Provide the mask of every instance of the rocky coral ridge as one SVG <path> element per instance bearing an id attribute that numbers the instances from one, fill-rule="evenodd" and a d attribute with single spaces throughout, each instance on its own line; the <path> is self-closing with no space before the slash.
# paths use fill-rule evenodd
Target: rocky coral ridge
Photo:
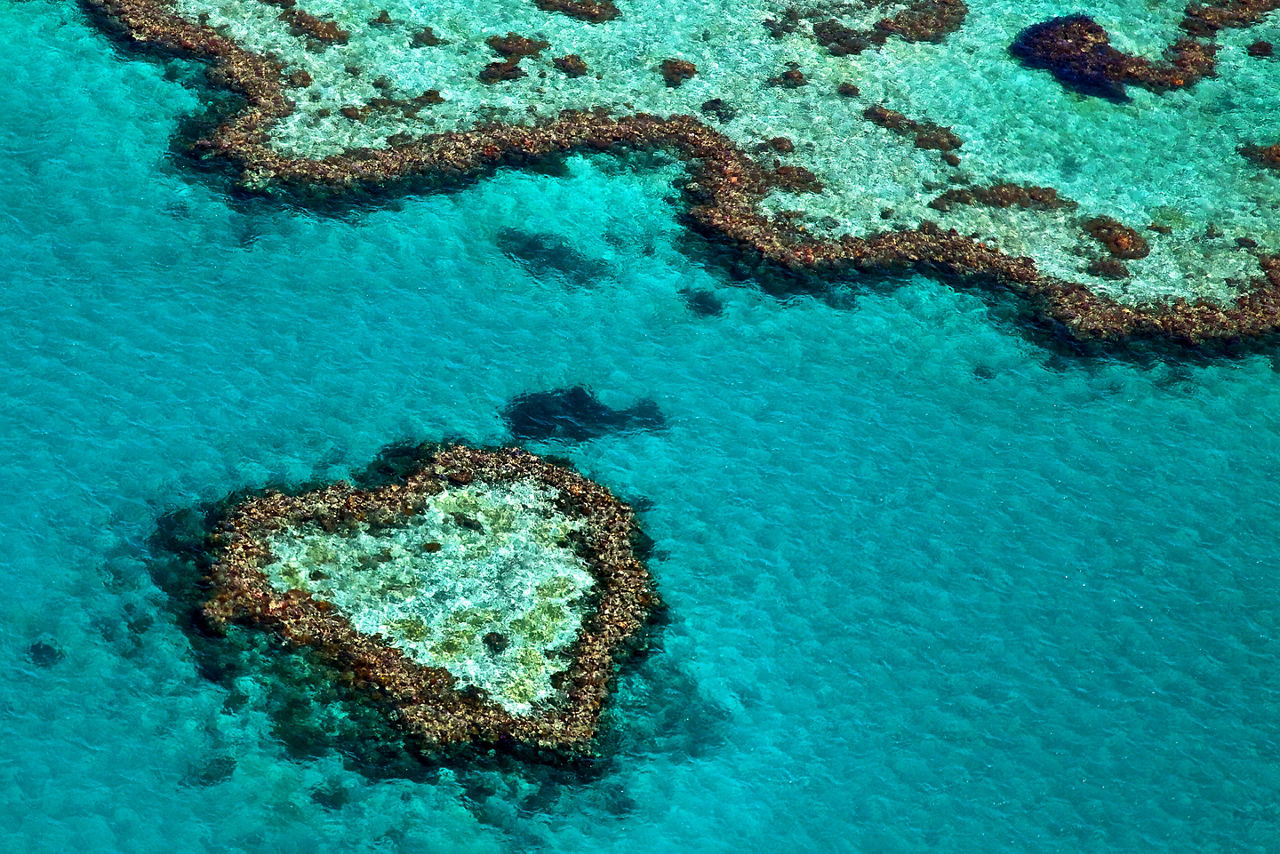
<path id="1" fill-rule="evenodd" d="M 381 703 L 415 746 L 429 754 L 449 745 L 522 743 L 536 748 L 588 750 L 618 655 L 641 628 L 656 603 L 650 576 L 633 551 L 634 515 L 603 487 L 518 449 L 487 451 L 457 446 L 432 451 L 403 481 L 367 491 L 342 483 L 294 496 L 271 492 L 233 507 L 209 537 L 214 559 L 208 574 L 210 596 L 201 608 L 205 623 L 216 632 L 236 623 L 273 631 L 295 645 L 313 649 L 358 690 Z"/>

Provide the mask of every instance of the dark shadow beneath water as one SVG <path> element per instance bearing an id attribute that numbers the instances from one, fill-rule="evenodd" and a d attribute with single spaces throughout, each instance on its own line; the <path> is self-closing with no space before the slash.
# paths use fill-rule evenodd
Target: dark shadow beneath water
<path id="1" fill-rule="evenodd" d="M 553 275 L 570 287 L 582 289 L 593 287 L 603 281 L 613 280 L 615 275 L 612 266 L 604 261 L 584 254 L 559 235 L 547 232 L 532 232 L 504 227 L 497 234 L 496 243 L 501 252 L 521 265 L 534 277 Z"/>
<path id="2" fill-rule="evenodd" d="M 694 314 L 700 317 L 712 317 L 721 315 L 724 310 L 724 303 L 713 291 L 702 289 L 686 289 L 680 291 L 681 299 Z"/>
<path id="3" fill-rule="evenodd" d="M 603 404 L 592 391 L 582 386 L 522 394 L 513 399 L 503 410 L 502 417 L 512 436 L 519 441 L 546 441 L 553 440 L 577 442 L 597 438 L 614 432 L 663 429 L 666 422 L 655 401 L 646 398 L 625 409 L 616 409 Z"/>

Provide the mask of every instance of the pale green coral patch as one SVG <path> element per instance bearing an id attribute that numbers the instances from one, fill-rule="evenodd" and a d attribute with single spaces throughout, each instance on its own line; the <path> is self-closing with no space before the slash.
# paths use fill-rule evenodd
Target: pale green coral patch
<path id="1" fill-rule="evenodd" d="M 583 525 L 557 509 L 553 490 L 529 481 L 451 486 L 433 497 L 428 507 L 399 524 L 372 528 L 365 524 L 329 533 L 316 524 L 283 528 L 267 540 L 274 559 L 262 569 L 270 584 L 279 590 L 300 589 L 336 606 L 360 632 L 382 635 L 418 663 L 448 669 L 462 687 L 476 686 L 511 713 L 525 714 L 558 696 L 551 677 L 568 663 L 562 653 L 572 647 L 581 629 L 587 595 L 596 584 L 584 561 L 573 551 L 569 535 Z"/>

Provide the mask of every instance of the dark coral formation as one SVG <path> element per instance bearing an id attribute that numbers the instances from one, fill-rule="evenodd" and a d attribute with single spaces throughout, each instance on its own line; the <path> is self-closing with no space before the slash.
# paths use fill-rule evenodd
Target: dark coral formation
<path id="1" fill-rule="evenodd" d="M 450 182 L 503 165 L 522 165 L 568 152 L 661 148 L 685 160 L 690 175 L 685 187 L 688 224 L 735 250 L 743 268 L 763 274 L 773 271 L 792 277 L 820 277 L 921 270 L 954 284 L 980 283 L 989 288 L 1019 294 L 1048 326 L 1078 341 L 1121 341 L 1138 338 L 1171 341 L 1186 346 L 1227 345 L 1239 338 L 1280 332 L 1280 262 L 1260 256 L 1261 273 L 1229 304 L 1180 299 L 1152 306 L 1125 305 L 1082 284 L 1042 275 L 1032 259 L 1011 257 L 978 240 L 924 222 L 918 228 L 823 240 L 801 234 L 761 212 L 759 202 L 775 186 L 778 177 L 705 123 L 692 116 L 610 115 L 605 112 L 568 112 L 536 126 L 488 125 L 468 131 L 435 134 L 387 149 L 357 149 L 317 160 L 289 157 L 267 145 L 263 128 L 292 112 L 279 63 L 250 52 L 206 26 L 179 17 L 157 0 L 83 0 L 108 26 L 149 47 L 210 60 L 212 80 L 243 97 L 243 106 L 194 147 L 199 156 L 223 158 L 254 184 L 270 183 L 305 194 L 342 193 L 425 176 Z M 1258 149 L 1258 158 L 1280 157 L 1280 146 Z"/>
<path id="2" fill-rule="evenodd" d="M 1222 29 L 1233 28 L 1246 28 L 1259 24 L 1265 15 L 1280 8 L 1280 0 L 1217 0 L 1206 4 L 1189 4 L 1184 13 L 1184 17 L 1180 25 L 1185 32 L 1195 37 L 1215 37 Z"/>
<path id="3" fill-rule="evenodd" d="M 503 412 L 503 418 L 512 436 L 519 441 L 536 441 L 557 440 L 584 441 L 619 431 L 659 429 L 665 426 L 665 419 L 654 400 L 644 399 L 625 409 L 616 409 L 606 406 L 587 387 L 576 386 L 566 389 L 522 394 L 510 402 Z"/>
<path id="4" fill-rule="evenodd" d="M 912 120 L 903 114 L 880 105 L 872 105 L 864 110 L 863 116 L 876 125 L 913 139 L 915 147 L 950 152 L 961 147 L 964 142 L 948 128 L 930 122 Z"/>
<path id="5" fill-rule="evenodd" d="M 718 121 L 723 123 L 731 121 L 739 114 L 737 109 L 720 98 L 715 98 L 707 101 L 702 104 L 700 109 L 704 114 L 712 116 Z"/>
<path id="6" fill-rule="evenodd" d="M 528 57 L 538 57 L 542 51 L 550 47 L 550 43 L 542 40 L 531 39 L 509 31 L 505 36 L 492 36 L 486 40 L 486 44 L 504 59 L 486 65 L 478 77 L 481 82 L 488 84 L 525 77 L 526 73 L 520 66 L 521 60 Z"/>
<path id="7" fill-rule="evenodd" d="M 1126 278 L 1130 275 L 1128 268 L 1119 260 L 1112 257 L 1091 260 L 1085 271 L 1091 275 L 1106 279 L 1115 280 Z"/>
<path id="8" fill-rule="evenodd" d="M 527 57 L 536 57 L 544 50 L 550 47 L 550 43 L 544 40 L 532 39 L 509 31 L 505 36 L 490 36 L 485 43 L 493 50 L 505 58 L 517 60 Z"/>
<path id="9" fill-rule="evenodd" d="M 659 70 L 667 86 L 673 88 L 678 87 L 686 80 L 696 75 L 697 71 L 696 65 L 691 61 L 680 59 L 667 59 L 661 63 Z"/>
<path id="10" fill-rule="evenodd" d="M 796 63 L 789 63 L 788 70 L 778 75 L 767 80 L 767 85 L 793 89 L 808 85 L 808 80 Z"/>
<path id="11" fill-rule="evenodd" d="M 1149 244 L 1137 231 L 1108 216 L 1098 216 L 1086 220 L 1081 224 L 1085 232 L 1104 246 L 1113 258 L 1128 260 L 1134 260 L 1146 257 L 1150 252 Z"/>
<path id="12" fill-rule="evenodd" d="M 404 117 L 416 117 L 424 108 L 445 102 L 439 90 L 429 89 L 418 95 L 410 98 L 394 98 L 382 96 L 372 98 L 363 105 L 345 105 L 339 109 L 339 113 L 350 120 L 364 122 L 371 116 L 378 112 L 399 111 Z M 413 136 L 406 134 L 398 134 L 393 138 L 405 141 L 411 140 Z M 375 87 L 380 81 L 374 81 Z"/>
<path id="13" fill-rule="evenodd" d="M 823 188 L 821 182 L 814 173 L 802 166 L 788 165 L 778 166 L 774 171 L 774 182 L 778 187 L 792 192 L 809 193 L 820 193 Z"/>
<path id="14" fill-rule="evenodd" d="M 830 9 L 821 5 L 802 13 L 793 7 L 787 11 L 783 21 L 769 21 L 765 23 L 776 36 L 797 30 L 802 17 L 812 21 L 812 30 L 815 40 L 836 56 L 857 55 L 869 49 L 881 46 L 891 37 L 896 36 L 908 41 L 921 42 L 938 42 L 961 26 L 967 16 L 968 8 L 964 0 L 912 0 L 896 14 L 879 19 L 870 30 L 851 28 L 829 13 L 841 11 L 838 4 L 832 4 Z"/>
<path id="15" fill-rule="evenodd" d="M 1215 39 L 1223 29 L 1251 27 L 1259 23 L 1267 13 L 1280 9 L 1280 0 L 1219 0 L 1206 4 L 1188 4 L 1179 27 L 1188 35 L 1175 41 L 1164 50 L 1164 62 L 1156 62 L 1126 54 L 1111 47 L 1108 31 L 1086 16 L 1072 15 L 1055 18 L 1030 26 L 1019 35 L 1009 50 L 1029 66 L 1048 70 L 1065 86 L 1079 92 L 1118 100 L 1125 98 L 1125 85 L 1137 85 L 1158 93 L 1192 85 L 1215 72 L 1218 46 Z M 1249 48 L 1250 55 L 1269 56 L 1270 44 L 1259 41 Z"/>
<path id="16" fill-rule="evenodd" d="M 435 35 L 432 27 L 428 26 L 414 34 L 411 41 L 415 47 L 432 47 L 446 43 Z"/>
<path id="17" fill-rule="evenodd" d="M 270 492 L 235 505 L 210 529 L 208 540 L 207 598 L 200 609 L 200 622 L 214 634 L 236 624 L 272 632 L 292 646 L 307 648 L 337 670 L 346 684 L 382 709 L 415 749 L 430 756 L 450 747 L 472 745 L 525 746 L 573 753 L 590 751 L 601 708 L 610 690 L 615 662 L 643 626 L 657 602 L 650 575 L 634 554 L 635 522 L 632 511 L 601 486 L 516 448 L 490 452 L 454 445 L 436 450 L 402 476 L 380 488 L 358 489 L 343 482 L 297 496 Z M 422 511 L 447 484 L 500 483 L 529 480 L 555 492 L 561 511 L 584 522 L 577 549 L 596 582 L 595 597 L 558 687 L 563 699 L 527 714 L 513 714 L 475 690 L 458 690 L 454 677 L 446 670 L 417 663 L 382 636 L 360 633 L 336 607 L 297 588 L 284 592 L 270 583 L 262 570 L 272 559 L 269 537 L 283 529 L 311 525 L 331 531 L 366 522 L 390 525 Z M 483 640 L 491 651 L 500 652 L 507 639 L 499 635 Z"/>
<path id="18" fill-rule="evenodd" d="M 1263 146 L 1252 144 L 1241 146 L 1240 153 L 1259 165 L 1275 169 L 1280 169 L 1280 143 Z"/>
<path id="19" fill-rule="evenodd" d="M 282 8 L 278 19 L 288 24 L 291 33 L 296 36 L 310 38 L 321 43 L 346 43 L 350 37 L 350 33 L 339 26 L 336 22 L 319 18 L 297 7 L 295 0 L 264 0 L 264 2 Z"/>
<path id="20" fill-rule="evenodd" d="M 600 23 L 612 20 L 618 17 L 619 11 L 613 0 L 534 0 L 536 7 L 544 11 L 562 13 L 577 19 L 593 23 Z"/>
<path id="21" fill-rule="evenodd" d="M 482 83 L 489 84 L 523 78 L 527 73 L 520 67 L 518 59 L 509 59 L 489 63 L 479 73 L 478 78 Z"/>
<path id="22" fill-rule="evenodd" d="M 968 8 L 964 0 L 915 0 L 907 3 L 906 8 L 892 16 L 877 21 L 875 31 L 898 36 L 908 41 L 925 42 L 939 42 L 948 34 L 958 29 L 967 17 Z"/>
<path id="23" fill-rule="evenodd" d="M 947 191 L 930 202 L 929 207 L 946 212 L 956 205 L 979 205 L 996 208 L 1018 208 L 1042 211 L 1077 207 L 1076 202 L 1060 196 L 1055 188 L 1012 184 L 998 184 L 984 187 L 955 188 Z"/>
<path id="24" fill-rule="evenodd" d="M 568 77 L 573 78 L 579 77 L 585 75 L 588 71 L 588 66 L 581 56 L 574 54 L 570 54 L 558 57 L 555 57 L 552 61 L 554 66 Z"/>
<path id="25" fill-rule="evenodd" d="M 1010 48 L 1011 53 L 1030 67 L 1047 69 L 1062 85 L 1081 93 L 1119 100 L 1125 98 L 1125 84 L 1138 85 L 1159 92 L 1190 85 L 1214 71 L 1216 45 L 1189 38 L 1177 40 L 1165 50 L 1165 61 L 1160 63 L 1123 53 L 1111 46 L 1108 32 L 1086 15 L 1072 15 L 1052 19 L 1030 26 L 1019 34 Z"/>

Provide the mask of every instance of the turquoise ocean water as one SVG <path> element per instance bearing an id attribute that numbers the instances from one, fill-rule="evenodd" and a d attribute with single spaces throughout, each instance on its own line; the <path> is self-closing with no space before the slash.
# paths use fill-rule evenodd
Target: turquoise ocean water
<path id="1" fill-rule="evenodd" d="M 467 188 L 338 216 L 232 201 L 169 154 L 170 138 L 200 100 L 156 63 L 119 56 L 72 5 L 0 2 L 3 299 L 0 303 L 0 655 L 0 849 L 7 851 L 776 851 L 1280 850 L 1280 567 L 1276 461 L 1280 456 L 1280 376 L 1268 353 L 1205 363 L 1062 357 L 1023 336 L 1013 321 L 927 279 L 780 300 L 708 266 L 676 220 L 670 164 L 573 158 L 562 176 L 504 172 Z M 643 518 L 658 547 L 652 567 L 672 613 L 660 649 L 624 678 L 614 718 L 616 753 L 598 775 L 576 779 L 458 768 L 422 775 L 370 773 L 331 748 L 298 755 L 251 684 L 231 703 L 227 686 L 203 677 L 168 602 L 147 572 L 148 539 L 162 514 L 248 486 L 349 475 L 389 442 L 450 436 L 487 444 L 505 440 L 501 409 L 516 395 L 581 384 L 618 408 L 652 397 L 666 416 L 666 428 L 542 446 L 628 497 L 648 499 Z M 510 229 L 567 241 L 597 275 L 503 255 Z M 726 306 L 719 316 L 697 316 L 678 295 L 687 288 L 712 290 Z M 43 667 L 28 652 L 39 641 L 63 650 Z"/>

